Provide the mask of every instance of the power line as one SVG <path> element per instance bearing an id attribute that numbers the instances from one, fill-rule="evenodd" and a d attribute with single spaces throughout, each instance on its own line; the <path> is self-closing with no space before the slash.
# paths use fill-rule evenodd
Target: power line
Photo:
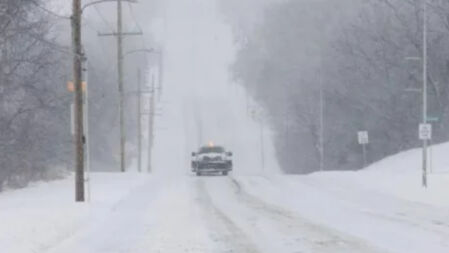
<path id="1" fill-rule="evenodd" d="M 86 27 L 90 29 L 92 31 L 97 33 L 100 31 L 96 29 L 92 24 L 87 21 L 90 21 L 86 18 L 82 18 L 83 22 L 82 21 L 82 26 L 83 28 Z"/>
<path id="2" fill-rule="evenodd" d="M 132 7 L 131 3 L 128 3 L 129 10 L 130 12 L 130 16 L 131 16 L 133 20 L 136 25 L 136 27 L 141 31 L 139 32 L 143 32 L 143 30 L 138 21 L 137 20 L 134 10 L 133 5 Z M 141 46 L 144 48 L 145 48 L 147 44 L 144 36 L 141 36 L 141 40 L 143 45 Z"/>
<path id="3" fill-rule="evenodd" d="M 111 25 L 100 11 L 98 7 L 98 6 L 95 5 L 93 6 L 95 10 L 98 14 L 100 18 L 106 25 L 107 26 L 112 30 L 110 31 L 114 31 L 115 30 L 113 26 Z"/>
<path id="4" fill-rule="evenodd" d="M 138 28 L 140 32 L 144 32 L 143 31 L 140 25 L 137 20 L 134 10 L 131 4 L 129 3 L 128 2 L 129 12 L 130 10 L 130 15 L 134 22 L 137 28 L 137 30 Z"/>
<path id="5" fill-rule="evenodd" d="M 30 0 L 31 2 L 32 3 L 40 9 L 45 12 L 51 14 L 51 15 L 56 17 L 62 19 L 70 20 L 70 17 L 59 14 L 53 11 L 48 9 L 45 7 L 41 5 L 35 0 Z"/>

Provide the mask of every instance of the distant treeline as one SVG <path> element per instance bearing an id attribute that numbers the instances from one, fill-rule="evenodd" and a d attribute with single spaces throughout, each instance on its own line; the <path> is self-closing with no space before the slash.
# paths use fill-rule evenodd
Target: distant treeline
<path id="1" fill-rule="evenodd" d="M 54 12 L 48 8 L 49 1 L 41 0 L 5 0 L 0 2 L 0 191 L 6 187 L 23 187 L 32 181 L 58 178 L 73 169 L 74 146 L 70 130 L 70 105 L 73 101 L 73 95 L 67 89 L 67 82 L 72 80 L 72 57 L 70 41 L 71 32 L 70 18 Z M 118 171 L 119 138 L 118 129 L 118 96 L 116 64 L 116 45 L 113 38 L 99 38 L 97 34 L 101 29 L 95 30 L 101 26 L 90 19 L 87 10 L 83 19 L 83 47 L 88 58 L 89 82 L 89 126 L 91 146 L 92 169 Z M 125 81 L 127 98 L 126 103 L 126 127 L 129 145 L 135 143 L 136 113 L 135 96 L 131 96 L 137 89 L 137 66 L 141 67 L 145 81 L 148 63 L 144 55 L 127 56 Z M 125 47 L 126 51 L 142 48 L 141 40 L 136 41 L 128 39 Z M 127 156 L 133 156 L 133 148 L 128 148 Z M 102 24 L 107 21 L 99 19 Z"/>
<path id="2" fill-rule="evenodd" d="M 418 126 L 422 119 L 422 96 L 420 92 L 422 83 L 423 15 L 423 0 L 309 1 L 290 0 L 268 5 L 262 19 L 255 27 L 239 35 L 240 48 L 233 68 L 235 77 L 268 112 L 269 120 L 275 132 L 275 143 L 280 164 L 287 173 L 306 173 L 318 170 L 320 166 L 320 124 L 321 100 L 324 105 L 324 168 L 328 170 L 360 169 L 363 164 L 360 146 L 357 141 L 357 130 L 369 131 L 371 143 L 367 146 L 368 162 L 373 162 L 397 152 L 419 146 Z M 449 1 L 428 0 L 428 71 L 429 116 L 433 119 L 433 144 L 449 140 L 449 46 Z"/>
<path id="3" fill-rule="evenodd" d="M 70 49 L 57 45 L 52 37 L 52 28 L 51 19 L 48 14 L 37 7 L 44 1 L 4 0 L 0 5 L 0 192 L 5 185 L 17 187 L 26 185 L 29 181 L 57 176 L 54 170 L 50 170 L 66 162 L 70 138 L 67 131 L 69 119 L 67 111 L 69 97 L 65 89 L 65 82 L 69 79 L 70 68 L 66 59 Z"/>

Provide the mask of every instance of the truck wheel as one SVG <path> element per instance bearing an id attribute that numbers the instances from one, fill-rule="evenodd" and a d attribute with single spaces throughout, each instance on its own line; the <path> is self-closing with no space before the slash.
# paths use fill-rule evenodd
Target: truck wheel
<path id="1" fill-rule="evenodd" d="M 201 172 L 197 171 L 196 174 L 196 176 L 201 176 Z"/>
<path id="2" fill-rule="evenodd" d="M 223 170 L 222 175 L 227 176 L 228 175 L 228 171 L 224 171 Z"/>

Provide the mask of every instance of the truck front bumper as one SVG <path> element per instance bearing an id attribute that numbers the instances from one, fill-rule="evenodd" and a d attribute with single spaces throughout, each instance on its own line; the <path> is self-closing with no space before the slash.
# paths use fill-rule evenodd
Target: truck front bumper
<path id="1" fill-rule="evenodd" d="M 196 167 L 196 171 L 207 172 L 216 172 L 231 171 L 232 169 L 232 163 L 230 162 L 199 162 Z"/>

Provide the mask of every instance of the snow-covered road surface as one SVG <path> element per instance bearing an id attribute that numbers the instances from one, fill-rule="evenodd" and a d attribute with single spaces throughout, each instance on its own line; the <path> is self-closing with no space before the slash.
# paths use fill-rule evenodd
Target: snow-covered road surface
<path id="1" fill-rule="evenodd" d="M 171 201 L 164 198 L 161 216 L 157 219 L 159 223 L 153 232 L 156 240 L 147 245 L 151 252 L 290 252 L 382 252 L 362 240 L 306 220 L 299 214 L 276 205 L 268 203 L 243 191 L 235 179 L 224 177 L 204 177 L 202 178 L 193 178 L 176 183 L 176 193 Z"/>
<path id="2" fill-rule="evenodd" d="M 37 252 L 61 253 L 82 252 L 102 253 L 127 252 L 135 253 L 146 252 L 382 252 L 360 239 L 307 220 L 299 213 L 265 201 L 244 191 L 238 180 L 231 177 L 201 177 L 188 176 L 171 179 L 150 177 L 134 188 L 120 200 L 110 205 L 108 210 L 92 208 L 87 216 L 81 221 L 82 225 L 55 240 L 53 244 L 33 249 Z M 256 177 L 244 178 L 244 181 L 258 181 L 263 179 Z"/>
<path id="3" fill-rule="evenodd" d="M 198 177 L 189 174 L 176 177 L 171 176 L 134 174 L 129 175 L 100 173 L 94 174 L 93 179 L 96 183 L 93 202 L 88 204 L 71 204 L 72 190 L 72 179 L 40 184 L 28 189 L 8 192 L 0 196 L 0 219 L 4 225 L 0 229 L 0 246 L 3 252 L 73 253 L 78 252 L 94 253 L 193 252 L 319 252 L 417 252 L 449 252 L 449 205 L 441 203 L 424 203 L 418 199 L 414 201 L 392 195 L 359 183 L 371 181 L 366 177 L 367 171 L 353 175 L 346 173 L 321 173 L 309 176 L 273 176 L 268 178 L 264 176 L 210 176 Z"/>
<path id="4" fill-rule="evenodd" d="M 320 225 L 305 218 L 299 213 L 292 210 L 264 200 L 263 196 L 252 195 L 246 192 L 237 179 L 233 178 L 217 179 L 213 178 L 213 180 L 207 179 L 199 182 L 200 186 L 205 185 L 202 188 L 209 197 L 215 208 L 218 210 L 244 232 L 250 240 L 255 241 L 260 249 L 258 252 L 382 252 L 367 244 L 362 240 L 341 232 L 336 231 L 331 228 Z M 261 179 L 256 177 L 251 179 L 257 181 Z"/>

